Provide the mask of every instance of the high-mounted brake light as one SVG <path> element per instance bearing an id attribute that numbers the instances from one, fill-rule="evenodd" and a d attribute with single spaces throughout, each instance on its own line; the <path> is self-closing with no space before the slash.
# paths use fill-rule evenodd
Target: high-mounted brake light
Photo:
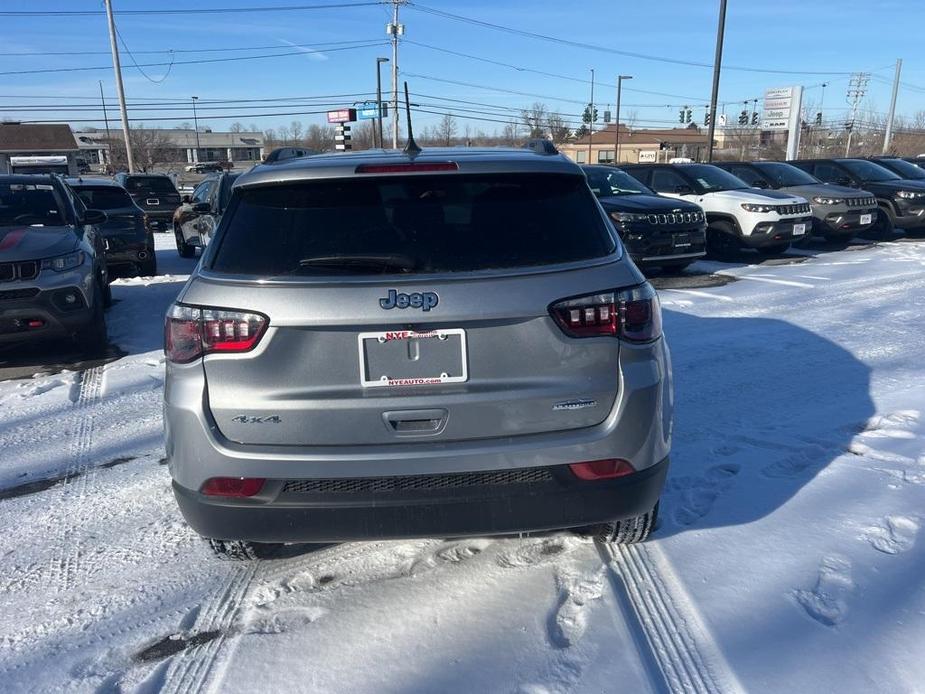
<path id="1" fill-rule="evenodd" d="M 422 173 L 446 171 L 458 171 L 458 164 L 455 162 L 422 162 L 420 163 L 411 162 L 407 163 L 382 165 L 376 164 L 362 164 L 356 167 L 355 173 L 362 174 L 403 173 Z"/>
<path id="2" fill-rule="evenodd" d="M 550 306 L 550 313 L 559 326 L 568 336 L 581 338 L 586 337 L 614 336 L 631 342 L 649 343 L 662 335 L 662 325 L 660 307 L 656 291 L 647 283 L 629 289 L 605 292 L 563 300 Z"/>
<path id="3" fill-rule="evenodd" d="M 179 305 L 173 305 L 167 313 L 165 327 L 165 353 L 169 361 L 176 363 L 187 363 L 213 352 L 230 353 L 247 352 L 256 346 L 265 331 L 269 321 L 265 316 L 256 313 L 209 309 Z"/>

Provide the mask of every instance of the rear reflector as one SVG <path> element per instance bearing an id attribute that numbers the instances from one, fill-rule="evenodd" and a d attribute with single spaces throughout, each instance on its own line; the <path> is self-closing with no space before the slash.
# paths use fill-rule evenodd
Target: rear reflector
<path id="1" fill-rule="evenodd" d="M 458 164 L 455 162 L 449 162 L 413 163 L 408 163 L 383 165 L 373 164 L 362 164 L 356 167 L 355 173 L 360 174 L 403 173 L 420 173 L 450 171 L 458 171 Z"/>
<path id="2" fill-rule="evenodd" d="M 265 478 L 242 478 L 219 477 L 208 479 L 202 486 L 201 491 L 202 495 L 240 498 L 252 497 L 260 492 L 265 482 Z"/>
<path id="3" fill-rule="evenodd" d="M 620 459 L 606 459 L 602 460 L 570 464 L 569 467 L 575 476 L 580 479 L 590 481 L 612 479 L 622 477 L 634 473 L 634 469 L 628 461 Z"/>
<path id="4" fill-rule="evenodd" d="M 256 346 L 266 329 L 269 321 L 265 316 L 255 313 L 209 309 L 187 306 L 175 305 L 167 312 L 165 328 L 165 352 L 169 361 L 176 363 L 188 363 L 208 353 L 234 353 L 247 352 Z"/>

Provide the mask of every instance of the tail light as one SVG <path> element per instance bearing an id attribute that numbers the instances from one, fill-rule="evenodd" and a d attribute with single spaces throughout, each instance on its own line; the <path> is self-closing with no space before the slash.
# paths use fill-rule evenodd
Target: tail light
<path id="1" fill-rule="evenodd" d="M 208 479 L 203 485 L 200 491 L 203 495 L 237 498 L 253 497 L 261 491 L 265 482 L 265 478 L 249 478 L 217 477 Z"/>
<path id="2" fill-rule="evenodd" d="M 569 467 L 573 474 L 580 479 L 588 481 L 611 479 L 622 477 L 631 474 L 636 471 L 628 461 L 621 459 L 604 459 L 601 460 L 570 464 Z"/>
<path id="3" fill-rule="evenodd" d="M 632 288 L 592 294 L 560 301 L 550 306 L 550 313 L 564 333 L 572 337 L 588 337 L 613 336 L 632 342 L 649 343 L 662 335 L 661 312 L 657 294 L 650 284 L 645 283 Z"/>
<path id="4" fill-rule="evenodd" d="M 237 353 L 250 351 L 257 345 L 269 323 L 266 317 L 257 313 L 199 308 L 174 304 L 167 313 L 165 328 L 165 352 L 168 360 L 175 363 L 188 363 L 210 353 Z"/>

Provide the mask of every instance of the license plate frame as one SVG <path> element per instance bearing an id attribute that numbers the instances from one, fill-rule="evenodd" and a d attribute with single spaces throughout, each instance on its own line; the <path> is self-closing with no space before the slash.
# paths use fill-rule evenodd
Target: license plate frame
<path id="1" fill-rule="evenodd" d="M 674 249 L 686 249 L 692 247 L 692 237 L 690 233 L 674 233 L 672 239 L 672 244 Z"/>
<path id="2" fill-rule="evenodd" d="M 400 330 L 361 332 L 357 336 L 360 383 L 364 388 L 387 387 L 415 387 L 433 385 L 441 385 L 467 382 L 469 377 L 467 339 L 465 330 L 460 328 L 451 328 L 428 331 Z M 408 350 L 417 349 L 433 340 L 444 342 L 451 339 L 458 340 L 459 354 L 459 365 L 454 361 L 449 368 L 444 366 L 440 373 L 435 375 L 413 375 L 409 376 L 372 373 L 370 369 L 370 361 L 367 351 L 367 341 L 373 341 L 377 344 L 398 343 L 405 345 Z M 417 343 L 415 347 L 410 344 Z"/>
<path id="3" fill-rule="evenodd" d="M 873 221 L 873 215 L 874 214 L 870 213 L 860 215 L 860 219 L 859 223 L 862 225 L 871 224 Z"/>
<path id="4" fill-rule="evenodd" d="M 806 234 L 806 227 L 807 227 L 806 223 L 797 223 L 793 225 L 793 236 L 802 236 Z"/>

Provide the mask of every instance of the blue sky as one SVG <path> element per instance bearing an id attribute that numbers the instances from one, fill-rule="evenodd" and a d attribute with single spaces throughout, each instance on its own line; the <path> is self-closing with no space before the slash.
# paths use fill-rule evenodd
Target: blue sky
<path id="1" fill-rule="evenodd" d="M 323 115 L 260 115 L 266 113 L 321 111 L 350 104 L 375 90 L 375 56 L 390 56 L 384 31 L 391 11 L 385 5 L 308 11 L 202 15 L 116 16 L 120 34 L 139 63 L 170 61 L 170 54 L 144 54 L 140 51 L 278 46 L 272 49 L 207 53 L 174 53 L 174 61 L 279 53 L 292 55 L 249 61 L 173 66 L 164 81 L 154 84 L 139 73 L 126 51 L 121 52 L 128 99 L 138 102 L 180 101 L 170 110 L 133 106 L 130 116 L 168 128 L 193 116 L 184 103 L 194 94 L 200 98 L 200 121 L 219 131 L 235 120 L 265 128 L 299 120 L 306 124 L 323 121 Z M 590 68 L 595 68 L 595 101 L 602 104 L 615 101 L 614 77 L 619 73 L 634 75 L 625 85 L 623 113 L 636 113 L 638 126 L 669 127 L 677 122 L 679 106 L 693 103 L 695 121 L 702 121 L 703 105 L 709 99 L 711 69 L 659 62 L 542 41 L 447 19 L 407 6 L 401 11 L 408 41 L 401 46 L 400 67 L 418 103 L 433 111 L 455 110 L 460 129 L 493 131 L 517 109 L 539 101 L 575 120 L 589 97 Z M 920 39 L 925 20 L 925 2 L 902 0 L 729 0 L 723 65 L 771 70 L 846 73 L 863 70 L 873 73 L 864 107 L 875 112 L 887 111 L 895 58 L 905 59 L 898 112 L 910 116 L 925 107 L 925 62 Z M 563 3 L 421 0 L 425 6 L 505 26 L 634 53 L 712 64 L 719 0 L 664 0 Z M 77 124 L 103 124 L 98 111 L 61 110 L 98 104 L 99 79 L 110 98 L 115 94 L 111 70 L 24 74 L 22 70 L 111 66 L 105 16 L 43 17 L 0 17 L 0 72 L 15 73 L 0 75 L 0 118 L 59 118 Z M 799 84 L 807 86 L 806 99 L 816 107 L 823 96 L 827 120 L 844 118 L 849 74 L 791 75 L 724 69 L 719 98 L 731 115 L 742 109 L 741 101 L 760 98 L 765 88 Z M 115 10 L 271 6 L 318 3 L 328 0 L 115 0 Z M 101 0 L 3 0 L 2 11 L 100 10 Z M 327 98 L 299 103 L 272 102 L 207 106 L 208 99 L 270 99 L 323 96 Z M 518 70 L 426 48 L 423 44 L 572 78 L 565 79 Z M 50 56 L 48 51 L 101 51 L 100 55 Z M 11 107 L 43 103 L 56 109 L 26 112 Z M 165 66 L 144 68 L 157 81 L 165 76 Z M 358 48 L 342 42 L 366 41 L 383 43 Z M 440 118 L 421 114 L 419 128 Z M 292 44 L 325 44 L 317 48 L 297 48 Z"/>

